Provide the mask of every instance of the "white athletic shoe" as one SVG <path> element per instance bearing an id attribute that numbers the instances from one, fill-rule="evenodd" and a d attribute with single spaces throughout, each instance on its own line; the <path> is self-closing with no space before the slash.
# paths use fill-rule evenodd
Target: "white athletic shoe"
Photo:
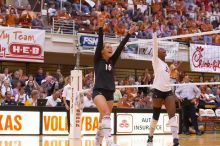
<path id="1" fill-rule="evenodd" d="M 118 145 L 113 143 L 109 145 L 106 146 L 118 146 Z"/>
<path id="2" fill-rule="evenodd" d="M 107 137 L 106 141 L 106 145 L 109 146 L 118 146 L 118 145 L 113 143 L 112 139 L 110 138 L 108 139 Z"/>
<path id="3" fill-rule="evenodd" d="M 104 137 L 103 133 L 104 132 L 100 130 L 96 133 L 95 140 L 95 146 L 102 146 L 102 142 Z"/>

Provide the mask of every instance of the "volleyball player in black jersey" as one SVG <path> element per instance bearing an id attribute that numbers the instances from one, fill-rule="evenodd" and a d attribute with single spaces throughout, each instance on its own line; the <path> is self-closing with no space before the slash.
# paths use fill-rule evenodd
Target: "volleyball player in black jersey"
<path id="1" fill-rule="evenodd" d="M 102 141 L 103 137 L 105 137 L 107 146 L 117 146 L 117 145 L 113 143 L 111 136 L 111 122 L 110 115 L 112 111 L 113 103 L 113 94 L 115 90 L 114 72 L 113 72 L 115 64 L 119 57 L 125 45 L 128 41 L 130 36 L 136 31 L 136 26 L 134 25 L 131 27 L 128 33 L 122 41 L 114 53 L 111 45 L 110 43 L 103 43 L 103 27 L 105 23 L 105 19 L 100 16 L 98 22 L 99 27 L 98 42 L 97 47 L 95 52 L 94 61 L 95 79 L 95 83 L 93 91 L 93 98 L 95 105 L 96 103 L 97 108 L 100 113 L 99 126 L 96 136 L 95 143 L 96 146 L 98 146 L 102 145 Z"/>

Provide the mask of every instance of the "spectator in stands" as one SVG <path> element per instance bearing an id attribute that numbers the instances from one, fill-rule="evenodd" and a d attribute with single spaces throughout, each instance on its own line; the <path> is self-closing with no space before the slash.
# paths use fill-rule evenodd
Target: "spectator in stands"
<path id="1" fill-rule="evenodd" d="M 12 97 L 12 95 L 10 91 L 6 91 L 5 94 L 5 98 L 2 103 L 1 105 L 4 106 L 17 106 L 17 102 L 16 104 L 14 97 Z"/>
<path id="2" fill-rule="evenodd" d="M 17 82 L 19 81 L 20 75 L 18 71 L 15 71 L 12 78 L 11 83 L 13 90 L 15 87 Z"/>
<path id="3" fill-rule="evenodd" d="M 16 96 L 17 95 L 18 95 L 22 87 L 23 86 L 21 81 L 19 80 L 15 82 L 15 88 L 13 88 L 13 94 L 12 94 L 15 98 Z"/>
<path id="4" fill-rule="evenodd" d="M 138 5 L 137 3 L 137 9 L 140 9 L 142 14 L 143 13 L 148 9 L 148 8 L 146 4 L 147 3 L 143 3 L 145 2 L 141 0 L 139 3 Z"/>
<path id="5" fill-rule="evenodd" d="M 38 90 L 34 90 L 31 92 L 31 96 L 30 96 L 29 100 L 26 100 L 28 101 L 24 104 L 27 106 L 37 106 L 37 101 L 39 98 L 39 91 Z"/>
<path id="6" fill-rule="evenodd" d="M 27 80 L 25 82 L 25 86 L 29 84 L 27 83 L 30 81 L 35 81 L 37 83 L 34 79 L 34 76 L 33 75 L 29 75 Z"/>
<path id="7" fill-rule="evenodd" d="M 37 29 L 43 29 L 44 28 L 44 24 L 43 24 L 42 20 L 41 16 L 42 17 L 41 13 L 37 13 L 36 19 L 35 17 L 32 21 L 32 28 Z"/>
<path id="8" fill-rule="evenodd" d="M 129 17 L 131 18 L 133 16 L 134 12 L 134 4 L 133 0 L 128 0 L 127 12 Z"/>
<path id="9" fill-rule="evenodd" d="M 32 20 L 36 18 L 36 15 L 34 11 L 32 10 L 31 5 L 28 5 L 24 11 L 22 11 L 21 16 L 24 16 L 29 15 L 30 16 Z"/>
<path id="10" fill-rule="evenodd" d="M 31 96 L 32 91 L 34 90 L 38 90 L 38 85 L 35 84 L 34 81 L 28 81 L 27 85 L 25 87 L 25 93 L 29 96 Z"/>
<path id="11" fill-rule="evenodd" d="M 3 101 L 4 101 L 4 97 L 1 93 L 0 91 L 0 107 Z M 1 90 L 1 85 L 0 88 Z"/>
<path id="12" fill-rule="evenodd" d="M 1 93 L 4 97 L 7 91 L 11 92 L 11 95 L 13 95 L 13 89 L 11 88 L 11 84 L 9 80 L 5 80 L 4 79 L 3 84 L 1 88 Z"/>
<path id="13" fill-rule="evenodd" d="M 128 100 L 128 95 L 126 94 L 124 94 L 120 101 L 118 103 L 118 108 L 134 108 L 134 107 L 131 101 Z"/>
<path id="14" fill-rule="evenodd" d="M 169 69 L 170 67 L 170 75 L 171 81 L 174 85 L 177 81 L 177 78 L 179 74 L 178 67 L 179 69 L 180 63 L 178 63 L 178 61 L 173 60 L 173 62 L 170 66 Z"/>
<path id="15" fill-rule="evenodd" d="M 23 69 L 19 68 L 21 69 L 18 69 L 19 75 L 19 79 L 24 85 L 25 83 L 28 79 L 28 77 L 24 74 Z"/>
<path id="16" fill-rule="evenodd" d="M 203 85 L 205 86 L 202 86 L 200 87 L 201 93 L 198 104 L 198 108 L 203 108 L 204 109 L 206 105 L 207 105 L 210 99 L 213 100 L 211 95 L 210 97 L 207 93 L 206 95 L 207 91 L 207 86 Z"/>
<path id="17" fill-rule="evenodd" d="M 37 83 L 39 84 L 37 85 L 41 85 L 41 81 L 45 79 L 45 76 L 43 72 L 43 68 L 39 67 L 38 72 L 35 78 Z"/>
<path id="18" fill-rule="evenodd" d="M 124 36 L 125 32 L 126 32 L 126 28 L 122 21 L 119 20 L 114 26 L 114 31 L 117 36 Z"/>
<path id="19" fill-rule="evenodd" d="M 92 91 L 88 91 L 84 97 L 83 96 L 84 100 L 84 108 L 88 108 L 95 107 L 95 105 L 92 99 Z"/>
<path id="20" fill-rule="evenodd" d="M 65 7 L 68 12 L 68 13 L 72 13 L 72 9 L 71 2 L 70 2 L 67 0 L 56 0 L 58 3 L 60 7 L 62 3 L 62 7 Z"/>
<path id="21" fill-rule="evenodd" d="M 29 14 L 28 12 L 27 14 L 21 15 L 19 19 L 19 24 L 20 24 L 22 28 L 31 28 L 32 24 L 32 19 L 30 15 Z"/>
<path id="22" fill-rule="evenodd" d="M 67 111 L 68 128 L 69 131 L 70 128 L 70 110 L 69 112 L 70 108 L 70 101 L 72 96 L 71 83 L 71 79 L 69 75 L 68 77 L 66 77 L 65 81 L 65 85 L 63 89 L 62 96 L 63 102 Z"/>
<path id="23" fill-rule="evenodd" d="M 11 80 L 11 74 L 9 73 L 9 69 L 10 68 L 6 67 L 2 70 L 5 70 L 3 72 L 4 76 L 4 80 Z"/>
<path id="24" fill-rule="evenodd" d="M 156 0 L 154 1 L 153 1 L 151 6 L 152 14 L 156 14 L 163 9 L 160 8 L 162 8 L 161 5 L 162 7 L 161 2 L 158 1 L 160 0 Z"/>
<path id="25" fill-rule="evenodd" d="M 16 9 L 12 8 L 11 7 L 9 14 L 8 13 L 5 17 L 6 21 L 6 25 L 9 26 L 16 26 L 16 25 L 18 21 L 18 14 Z"/>
<path id="26" fill-rule="evenodd" d="M 51 88 L 49 89 L 48 90 L 47 94 L 48 96 L 52 95 L 52 94 L 54 90 L 58 90 L 62 88 L 59 84 L 59 82 L 58 81 L 54 81 L 54 82 Z"/>
<path id="27" fill-rule="evenodd" d="M 54 93 L 50 96 L 46 97 L 47 101 L 46 106 L 51 107 L 56 107 L 58 104 L 59 103 L 61 102 L 61 98 L 60 100 L 61 95 L 61 91 L 59 89 L 56 89 L 52 92 Z"/>
<path id="28" fill-rule="evenodd" d="M 67 12 L 65 8 L 62 8 L 62 10 L 58 11 L 58 15 L 57 16 L 58 20 L 70 20 L 71 19 L 71 15 Z"/>
<path id="29" fill-rule="evenodd" d="M 220 89 L 217 89 L 215 97 L 216 97 L 215 101 L 218 108 L 220 107 Z"/>
<path id="30" fill-rule="evenodd" d="M 89 7 L 86 5 L 82 3 L 81 4 L 80 6 L 80 2 L 81 1 L 77 0 L 73 3 L 72 8 L 73 6 L 73 11 L 76 11 L 79 15 L 81 12 L 85 14 L 89 14 L 90 12 Z"/>
<path id="31" fill-rule="evenodd" d="M 29 96 L 26 94 L 25 93 L 24 87 L 21 87 L 18 94 L 15 96 L 15 101 L 16 101 L 18 105 L 24 106 L 26 101 L 29 100 Z"/>
<path id="32" fill-rule="evenodd" d="M 54 77 L 58 82 L 60 87 L 63 87 L 64 83 L 64 78 L 61 72 L 61 69 L 57 69 L 55 74 Z"/>
<path id="33" fill-rule="evenodd" d="M 47 96 L 47 94 L 44 90 L 42 86 L 39 86 L 39 98 L 41 99 L 45 99 Z"/>
<path id="34" fill-rule="evenodd" d="M 55 8 L 55 4 L 51 4 L 48 10 L 49 22 L 49 24 L 53 24 L 52 23 L 53 18 L 57 16 L 57 10 Z"/>
<path id="35" fill-rule="evenodd" d="M 215 104 L 215 101 L 216 97 L 215 97 L 211 87 L 209 86 L 206 90 L 206 103 L 213 104 Z"/>
<path id="36" fill-rule="evenodd" d="M 121 91 L 118 89 L 116 89 L 113 96 L 114 96 L 114 102 L 118 102 L 122 97 Z M 117 84 L 116 83 L 116 85 L 117 85 Z"/>
<path id="37" fill-rule="evenodd" d="M 5 15 L 4 14 L 0 12 L 0 24 L 1 26 L 5 25 Z"/>
<path id="38" fill-rule="evenodd" d="M 27 0 L 13 0 L 9 1 L 6 2 L 11 2 L 9 4 L 14 6 L 15 7 L 24 8 L 28 6 L 29 5 L 29 1 Z"/>

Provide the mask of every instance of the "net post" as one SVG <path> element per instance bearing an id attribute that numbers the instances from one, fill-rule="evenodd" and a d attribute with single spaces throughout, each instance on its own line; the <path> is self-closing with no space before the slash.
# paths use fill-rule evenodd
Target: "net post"
<path id="1" fill-rule="evenodd" d="M 77 139 L 81 138 L 81 109 L 80 104 L 76 101 L 79 101 L 79 99 L 76 99 L 81 97 L 77 96 L 77 93 L 82 90 L 82 71 L 80 70 L 72 70 L 71 73 L 71 88 L 72 96 L 70 102 L 70 129 L 69 138 L 72 139 Z"/>

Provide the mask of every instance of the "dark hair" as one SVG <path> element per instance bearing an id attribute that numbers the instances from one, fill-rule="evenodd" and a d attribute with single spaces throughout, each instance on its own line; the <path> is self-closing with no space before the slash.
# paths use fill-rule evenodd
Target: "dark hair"
<path id="1" fill-rule="evenodd" d="M 104 10 L 104 5 L 101 5 L 100 7 L 100 11 L 103 12 Z"/>

